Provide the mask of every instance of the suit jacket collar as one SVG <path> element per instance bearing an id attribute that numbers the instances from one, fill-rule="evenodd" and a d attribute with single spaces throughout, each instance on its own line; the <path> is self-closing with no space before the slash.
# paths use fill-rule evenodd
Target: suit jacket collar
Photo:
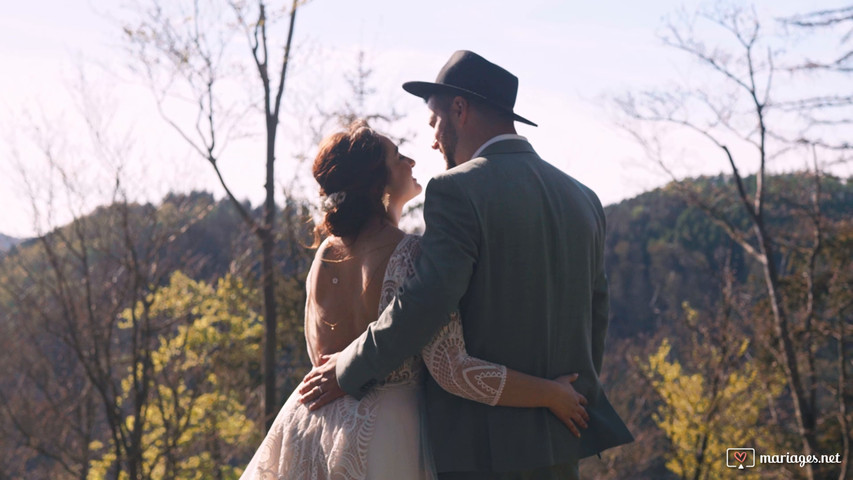
<path id="1" fill-rule="evenodd" d="M 484 150 L 489 146 L 497 142 L 511 139 L 522 140 L 526 141 L 527 139 L 515 133 L 506 133 L 497 135 L 491 138 L 482 144 L 474 153 L 471 158 L 475 158 L 479 157 Z"/>
<path id="2" fill-rule="evenodd" d="M 522 138 L 517 138 L 498 141 L 489 145 L 479 153 L 478 157 L 487 157 L 491 155 L 501 154 L 524 153 L 530 153 L 535 154 L 536 152 L 528 141 Z"/>

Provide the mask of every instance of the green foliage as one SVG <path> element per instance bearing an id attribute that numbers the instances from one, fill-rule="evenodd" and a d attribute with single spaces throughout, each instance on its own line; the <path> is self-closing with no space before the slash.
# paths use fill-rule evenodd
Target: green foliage
<path id="1" fill-rule="evenodd" d="M 190 279 L 179 271 L 171 276 L 170 284 L 153 295 L 150 315 L 172 320 L 172 326 L 161 333 L 159 346 L 150 356 L 155 382 L 151 400 L 142 412 L 144 457 L 143 468 L 147 478 L 179 478 L 183 479 L 238 478 L 247 452 L 260 442 L 257 426 L 250 418 L 249 406 L 251 393 L 258 384 L 257 369 L 263 329 L 257 310 L 258 298 L 240 280 L 229 275 L 218 281 L 216 287 Z M 100 442 L 93 442 L 92 449 L 104 451 L 99 459 L 90 464 L 93 478 L 106 478 L 114 467 L 115 456 Z M 123 383 L 124 401 L 131 390 L 132 378 L 129 374 Z M 129 423 L 137 420 L 130 416 Z"/>
<path id="2" fill-rule="evenodd" d="M 132 345 L 130 296 L 118 288 L 133 280 L 116 260 L 124 257 L 112 206 L 102 207 L 79 224 L 87 236 L 95 308 L 93 320 L 116 323 L 116 329 L 97 331 L 82 319 L 74 326 L 86 353 L 108 347 L 115 356 L 107 387 L 119 390 L 120 424 L 128 436 L 141 432 L 143 478 L 234 478 L 260 440 L 260 363 L 262 346 L 256 241 L 244 228 L 232 205 L 202 193 L 168 196 L 160 206 L 132 205 L 129 225 L 138 251 L 147 255 L 145 267 L 158 269 L 150 284 L 143 285 L 148 312 L 138 302 L 135 327 L 144 343 Z M 752 435 L 765 431 L 753 421 L 757 407 L 759 422 L 771 423 L 780 453 L 797 447 L 788 428 L 794 410 L 774 386 L 775 357 L 765 348 L 774 338 L 758 268 L 702 211 L 689 204 L 672 185 L 608 207 L 607 265 L 613 314 L 604 371 L 605 385 L 620 414 L 636 417 L 630 425 L 639 442 L 610 453 L 617 456 L 636 448 L 633 458 L 618 461 L 651 478 L 666 478 L 661 452 L 673 472 L 696 468 L 719 471 L 725 454 L 714 450 L 739 439 L 735 428 Z M 118 478 L 136 444 L 126 440 L 120 465 L 113 457 L 116 448 L 105 421 L 102 400 L 87 383 L 78 359 L 59 348 L 66 323 L 51 287 L 58 271 L 67 279 L 69 300 L 84 299 L 80 266 L 68 261 L 81 246 L 70 225 L 48 234 L 45 239 L 18 244 L 0 262 L 0 333 L 6 332 L 0 365 L 9 365 L 0 381 L 0 390 L 16 400 L 16 420 L 38 420 L 38 414 L 23 416 L 23 404 L 44 416 L 45 433 L 56 423 L 69 424 L 61 414 L 47 409 L 35 386 L 23 390 L 15 381 L 21 366 L 34 365 L 23 352 L 44 356 L 43 362 L 57 371 L 48 377 L 33 369 L 48 384 L 95 412 L 90 429 L 44 440 L 68 450 L 67 463 L 92 466 L 89 478 Z M 853 223 L 847 218 L 853 206 L 853 184 L 824 176 L 821 200 L 825 241 L 815 266 L 815 322 L 821 335 L 837 338 L 846 321 L 849 346 L 853 263 Z M 305 293 L 304 278 L 311 260 L 304 205 L 284 206 L 276 253 L 279 316 L 277 369 L 280 401 L 288 395 L 308 369 L 303 328 Z M 808 214 L 810 178 L 803 174 L 768 178 L 768 222 L 782 236 L 783 289 L 789 311 L 801 313 L 809 289 L 802 274 L 808 260 L 801 247 L 811 241 Z M 0 435 L 6 443 L 0 469 L 24 478 L 33 465 L 48 478 L 63 478 L 58 463 L 28 446 L 2 418 Z M 723 296 L 718 272 L 730 267 L 739 305 L 729 328 L 751 339 L 745 354 L 729 359 L 742 348 L 740 341 L 723 341 L 701 330 L 716 324 Z M 836 387 L 835 343 L 825 341 L 815 361 L 821 408 L 832 408 L 829 392 Z M 696 192 L 716 198 L 729 219 L 737 220 L 739 205 L 725 202 L 730 186 L 724 176 L 687 181 Z M 818 433 L 827 449 L 841 449 L 839 429 L 830 412 Z M 145 398 L 130 398 L 134 370 L 147 366 L 153 373 L 136 377 L 146 381 Z M 160 224 L 160 237 L 175 234 L 160 251 L 142 241 Z M 720 405 L 746 405 L 739 418 L 725 419 L 730 409 Z M 702 462 L 695 460 L 697 442 L 708 439 Z M 44 246 L 50 245 L 60 261 L 52 268 Z M 776 403 L 772 423 L 760 401 Z M 668 358 L 659 351 L 663 337 L 670 338 Z M 643 359 L 646 371 L 629 362 L 636 356 Z M 660 358 L 653 371 L 647 359 Z M 795 316 L 794 331 L 803 323 Z M 80 305 L 69 312 L 87 312 Z"/>
<path id="3" fill-rule="evenodd" d="M 612 321 L 609 336 L 627 338 L 658 329 L 663 318 L 680 314 L 681 303 L 686 300 L 700 310 L 711 311 L 719 299 L 710 273 L 722 269 L 723 258 L 731 252 L 730 262 L 738 283 L 750 286 L 749 294 L 759 299 L 763 291 L 763 281 L 750 278 L 760 276 L 760 265 L 748 258 L 744 251 L 702 210 L 688 200 L 691 195 L 712 205 L 718 214 L 750 236 L 751 230 L 743 207 L 737 200 L 734 186 L 729 176 L 692 178 L 654 190 L 605 208 L 608 226 L 605 254 L 611 292 Z M 766 205 L 768 226 L 779 239 L 782 261 L 789 265 L 790 281 L 800 281 L 803 261 L 798 252 L 811 241 L 809 211 L 814 178 L 802 173 L 766 177 Z M 821 179 L 820 206 L 826 232 L 827 250 L 836 246 L 834 225 L 841 223 L 853 209 L 853 183 L 825 174 Z M 754 177 L 745 178 L 746 186 L 754 186 Z"/>
<path id="4" fill-rule="evenodd" d="M 669 438 L 672 447 L 667 456 L 667 467 L 680 478 L 701 478 L 706 479 L 731 478 L 725 466 L 726 448 L 752 447 L 762 451 L 773 451 L 772 447 L 768 449 L 768 440 L 773 438 L 772 431 L 760 419 L 768 395 L 774 397 L 782 393 L 778 382 L 767 385 L 759 378 L 757 368 L 750 362 L 744 362 L 739 369 L 728 372 L 717 379 L 703 373 L 686 371 L 678 360 L 668 360 L 672 347 L 666 338 L 648 359 L 644 372 L 662 401 L 653 419 Z M 740 358 L 745 354 L 750 342 L 743 338 L 737 353 Z M 745 478 L 759 478 L 759 472 L 744 472 Z"/>
<path id="5" fill-rule="evenodd" d="M 306 299 L 305 283 L 307 268 L 296 276 L 283 277 L 277 286 L 277 299 L 279 307 L 278 351 L 277 366 L 278 383 L 280 387 L 280 395 L 282 404 L 311 368 L 305 340 L 304 323 L 305 297 Z"/>
<path id="6" fill-rule="evenodd" d="M 118 204 L 104 206 L 40 238 L 22 242 L 0 256 L 0 328 L 6 347 L 0 357 L 0 397 L 14 400 L 0 411 L 0 472 L 15 478 L 78 478 L 93 467 L 91 478 L 116 478 L 135 469 L 142 478 L 193 478 L 187 471 L 215 472 L 227 476 L 243 467 L 260 440 L 260 366 L 262 341 L 257 279 L 257 244 L 228 200 L 216 201 L 209 193 L 169 194 L 160 205 Z M 307 211 L 299 201 L 289 201 L 282 216 L 275 267 L 283 274 L 278 284 L 279 316 L 277 373 L 286 396 L 307 370 L 303 331 L 304 277 L 312 257 L 304 245 Z M 252 437 L 239 439 L 250 430 Z"/>

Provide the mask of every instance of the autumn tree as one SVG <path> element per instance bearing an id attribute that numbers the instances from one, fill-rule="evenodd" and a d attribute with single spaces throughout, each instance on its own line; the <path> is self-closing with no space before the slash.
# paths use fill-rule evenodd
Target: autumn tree
<path id="1" fill-rule="evenodd" d="M 186 234 L 198 227 L 217 206 L 210 195 L 169 195 L 160 206 L 134 200 L 139 182 L 130 164 L 136 157 L 133 135 L 122 135 L 114 103 L 106 91 L 83 83 L 77 93 L 83 129 L 73 137 L 52 118 L 28 126 L 33 146 L 23 158 L 23 148 L 11 149 L 21 167 L 21 180 L 31 200 L 36 237 L 13 248 L 0 259 L 0 322 L 4 340 L 15 347 L 0 349 L 0 406 L 4 471 L 16 478 L 91 478 L 91 462 L 108 451 L 112 461 L 105 467 L 110 477 L 148 478 L 144 470 L 146 418 L 158 380 L 152 359 L 160 344 L 160 336 L 174 328 L 176 320 L 152 314 L 151 306 L 158 291 L 177 267 L 193 274 L 209 266 L 210 260 Z M 69 222 L 56 220 L 67 214 Z"/>
<path id="2" fill-rule="evenodd" d="M 707 72 L 703 80 L 625 96 L 617 100 L 626 129 L 643 146 L 647 155 L 675 180 L 674 184 L 691 204 L 703 210 L 757 265 L 764 294 L 756 300 L 767 307 L 768 330 L 757 329 L 756 346 L 765 346 L 773 357 L 762 368 L 781 368 L 794 417 L 794 428 L 804 454 L 816 454 L 841 444 L 850 445 L 845 393 L 833 393 L 823 365 L 838 378 L 847 378 L 846 367 L 835 362 L 823 363 L 821 352 L 837 343 L 836 354 L 843 358 L 850 347 L 846 331 L 849 322 L 823 308 L 831 300 L 821 288 L 821 278 L 834 269 L 846 270 L 850 264 L 829 265 L 827 228 L 840 220 L 825 215 L 821 207 L 827 200 L 824 184 L 832 165 L 846 161 L 849 147 L 840 133 L 850 106 L 844 94 L 801 98 L 802 69 L 764 34 L 766 28 L 752 10 L 735 7 L 721 7 L 669 23 L 662 37 L 665 44 L 687 55 Z M 688 182 L 679 182 L 677 158 L 683 158 L 685 149 L 672 145 L 696 140 L 728 171 L 729 184 L 699 192 Z M 807 190 L 786 190 L 784 185 L 770 185 L 770 171 L 782 161 L 793 161 L 812 180 Z M 710 47 L 699 32 L 701 28 L 715 28 L 730 40 Z M 769 217 L 793 213 L 794 224 L 782 229 L 774 227 Z M 832 467 L 806 465 L 807 478 L 825 477 Z M 818 434 L 834 424 L 841 424 L 833 438 Z M 845 65 L 850 55 L 841 55 L 833 65 Z M 808 78 L 810 90 L 815 91 L 818 79 Z M 837 477 L 846 478 L 847 459 Z M 821 113 L 836 121 L 818 120 Z"/>
<path id="3" fill-rule="evenodd" d="M 201 281 L 195 281 L 178 271 L 172 275 L 169 284 L 156 293 L 150 306 L 151 315 L 172 322 L 175 327 L 160 334 L 159 346 L 151 355 L 155 384 L 150 393 L 149 407 L 140 413 L 145 416 L 142 438 L 146 448 L 143 455 L 144 478 L 179 478 L 183 479 L 238 478 L 244 461 L 261 440 L 250 417 L 251 405 L 249 401 L 254 381 L 252 377 L 258 372 L 258 356 L 263 327 L 256 313 L 257 296 L 233 276 L 227 275 L 213 286 Z M 113 453 L 97 444 L 92 448 L 104 454 L 92 463 L 92 474 L 100 478 L 105 477 L 115 460 Z M 123 401 L 131 394 L 132 379 L 127 377 L 123 383 Z M 131 314 L 127 309 L 122 315 L 126 320 Z"/>
<path id="4" fill-rule="evenodd" d="M 682 479 L 709 479 L 728 478 L 721 454 L 728 448 L 748 446 L 762 452 L 782 450 L 785 446 L 776 441 L 779 426 L 772 421 L 767 399 L 780 396 L 782 383 L 780 374 L 769 377 L 751 357 L 749 335 L 743 321 L 748 308 L 734 292 L 730 271 L 724 273 L 723 295 L 716 311 L 711 315 L 696 310 L 686 303 L 682 306 L 682 324 L 676 330 L 679 345 L 676 352 L 668 339 L 664 338 L 655 351 L 646 360 L 636 359 L 659 399 L 657 411 L 653 416 L 655 422 L 665 433 L 671 444 L 666 455 L 667 467 Z"/>
<path id="5" fill-rule="evenodd" d="M 160 216 L 152 205 L 137 205 L 118 194 L 117 201 L 91 215 L 75 216 L 69 225 L 53 229 L 2 261 L 2 287 L 9 302 L 4 305 L 4 320 L 14 327 L 17 348 L 3 353 L 10 357 L 15 373 L 3 379 L 4 412 L 23 446 L 61 466 L 64 474 L 76 478 L 89 478 L 88 464 L 94 453 L 89 445 L 99 438 L 115 459 L 110 471 L 124 471 L 131 479 L 144 478 L 140 470 L 145 446 L 142 441 L 142 413 L 149 405 L 149 392 L 154 383 L 151 359 L 159 332 L 169 325 L 151 316 L 150 299 L 163 282 L 163 275 L 175 267 L 168 260 L 182 257 L 170 249 L 177 234 L 193 216 L 169 219 Z M 122 316 L 127 304 L 137 304 L 141 307 Z M 55 470 L 50 476 L 60 476 Z"/>
<path id="6" fill-rule="evenodd" d="M 275 166 L 283 99 L 291 52 L 296 15 L 301 2 L 294 0 L 286 7 L 275 7 L 264 1 L 202 2 L 195 0 L 166 5 L 156 1 L 138 3 L 137 15 L 125 25 L 126 40 L 140 73 L 147 79 L 164 120 L 212 167 L 224 191 L 261 247 L 261 280 L 264 302 L 265 337 L 264 342 L 264 390 L 265 426 L 271 425 L 280 403 L 276 390 L 276 328 L 279 318 L 276 302 L 276 188 Z M 221 164 L 229 141 L 246 133 L 243 125 L 253 112 L 260 112 L 265 133 L 265 153 L 259 160 L 265 167 L 264 200 L 261 215 L 253 215 L 235 196 L 221 171 Z M 256 77 L 247 85 L 236 81 L 244 71 L 254 71 Z M 279 36 L 277 25 L 283 20 L 288 24 L 283 43 L 275 41 Z M 242 88 L 252 92 L 249 99 L 235 99 L 231 93 Z M 169 107 L 189 108 L 193 113 L 183 118 Z M 244 37 L 243 55 L 236 54 L 238 37 Z M 249 62 L 234 60 L 241 57 Z"/>

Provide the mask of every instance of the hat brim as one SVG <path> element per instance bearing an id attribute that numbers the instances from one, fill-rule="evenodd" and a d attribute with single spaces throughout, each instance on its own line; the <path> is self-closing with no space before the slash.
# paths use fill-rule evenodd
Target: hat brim
<path id="1" fill-rule="evenodd" d="M 515 120 L 538 128 L 537 124 L 517 114 L 510 109 L 498 104 L 479 94 L 462 88 L 450 85 L 429 82 L 415 81 L 403 83 L 402 88 L 409 93 L 428 101 L 429 97 L 437 93 L 460 94 L 470 96 L 478 99 L 512 116 Z"/>

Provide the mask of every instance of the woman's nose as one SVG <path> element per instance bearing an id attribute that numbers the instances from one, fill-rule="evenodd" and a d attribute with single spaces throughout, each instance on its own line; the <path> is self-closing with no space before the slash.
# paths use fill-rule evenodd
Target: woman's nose
<path id="1" fill-rule="evenodd" d="M 414 167 L 416 165 L 416 161 L 415 163 L 414 159 L 406 157 L 409 163 L 410 167 Z"/>

